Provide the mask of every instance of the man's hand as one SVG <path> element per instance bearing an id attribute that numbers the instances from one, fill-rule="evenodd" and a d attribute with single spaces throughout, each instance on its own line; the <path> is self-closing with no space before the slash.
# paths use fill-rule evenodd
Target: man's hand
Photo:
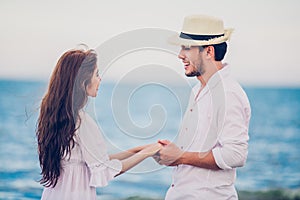
<path id="1" fill-rule="evenodd" d="M 180 164 L 180 159 L 184 152 L 173 143 L 167 140 L 160 140 L 157 142 L 163 145 L 163 147 L 159 152 L 159 158 L 157 157 L 158 155 L 155 155 L 154 158 L 158 163 L 162 165 L 173 166 Z"/>
<path id="2" fill-rule="evenodd" d="M 212 150 L 211 150 L 207 152 L 188 152 L 184 151 L 179 148 L 173 143 L 167 140 L 159 140 L 158 143 L 159 143 L 163 146 L 161 150 L 154 155 L 153 157 L 160 165 L 175 166 L 182 164 L 189 165 L 202 168 L 216 170 L 220 170 L 219 166 L 216 163 L 213 155 Z"/>

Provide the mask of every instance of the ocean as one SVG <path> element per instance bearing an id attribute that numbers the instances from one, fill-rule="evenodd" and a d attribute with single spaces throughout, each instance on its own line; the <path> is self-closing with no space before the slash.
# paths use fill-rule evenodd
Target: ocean
<path id="1" fill-rule="evenodd" d="M 283 188 L 294 189 L 300 188 L 300 88 L 252 87 L 244 87 L 249 98 L 252 109 L 252 115 L 249 134 L 250 138 L 248 159 L 246 165 L 237 171 L 236 189 L 241 190 L 253 191 L 265 189 Z M 177 135 L 183 113 L 189 96 L 190 88 L 178 86 L 170 86 L 154 84 L 147 85 L 137 88 L 133 85 L 123 85 L 119 87 L 109 83 L 103 83 L 100 88 L 99 94 L 96 99 L 90 99 L 87 111 L 95 113 L 94 117 L 106 138 L 108 150 L 111 153 L 138 145 L 155 142 L 159 139 L 166 139 L 173 140 Z M 0 80 L 0 199 L 40 199 L 43 187 L 37 181 L 41 178 L 38 160 L 35 130 L 40 101 L 48 86 L 46 82 Z M 118 177 L 106 187 L 97 189 L 97 193 L 101 199 L 117 199 L 135 196 L 144 196 L 162 199 L 171 182 L 171 168 L 159 166 L 150 158 L 128 172 Z"/>

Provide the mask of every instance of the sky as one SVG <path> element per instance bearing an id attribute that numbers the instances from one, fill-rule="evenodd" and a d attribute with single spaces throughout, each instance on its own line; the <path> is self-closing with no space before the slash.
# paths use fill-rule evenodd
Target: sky
<path id="1" fill-rule="evenodd" d="M 119 1 L 115 0 L 105 1 L 59 1 L 55 0 L 46 2 L 29 0 L 25 1 L 7 0 L 0 0 L 0 56 L 0 79 L 48 80 L 57 61 L 63 52 L 76 47 L 79 43 L 85 43 L 91 48 L 96 48 L 115 37 L 134 30 L 150 28 L 180 32 L 184 17 L 191 14 L 207 14 L 223 19 L 225 28 L 234 28 L 234 32 L 229 43 L 229 49 L 225 59 L 230 65 L 232 73 L 243 85 L 274 86 L 300 86 L 300 67 L 298 63 L 300 40 L 300 2 L 296 0 L 214 0 L 205 1 L 199 0 L 175 0 L 171 1 L 153 0 L 149 1 L 135 0 Z M 152 52 L 154 56 L 147 57 L 149 51 L 142 51 L 123 56 L 114 63 L 114 71 L 106 74 L 104 78 L 111 79 L 122 76 L 120 66 L 124 68 L 132 63 L 136 65 L 148 64 L 150 58 L 161 57 L 153 60 L 157 65 L 168 60 L 164 65 L 174 65 L 174 70 L 179 73 L 184 73 L 182 65 L 176 56 L 158 52 Z M 127 63 L 122 65 L 117 63 Z M 105 52 L 105 48 L 101 50 Z"/>

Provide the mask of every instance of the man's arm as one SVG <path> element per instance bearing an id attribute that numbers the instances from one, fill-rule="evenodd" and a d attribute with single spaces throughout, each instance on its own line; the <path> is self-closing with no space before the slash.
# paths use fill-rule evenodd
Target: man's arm
<path id="1" fill-rule="evenodd" d="M 211 151 L 203 153 L 204 152 L 184 152 L 180 160 L 179 161 L 180 164 L 184 164 L 191 165 L 198 167 L 215 170 L 219 170 L 220 169 L 217 165 L 214 158 L 212 151 Z"/>
<path id="2" fill-rule="evenodd" d="M 173 166 L 181 164 L 185 164 L 199 167 L 209 169 L 230 169 L 243 166 L 246 162 L 248 151 L 248 129 L 251 112 L 250 106 L 245 103 L 243 105 L 239 99 L 239 96 L 233 93 L 228 93 L 226 97 L 230 99 L 226 101 L 227 113 L 222 132 L 222 136 L 218 142 L 217 146 L 211 150 L 207 152 L 185 152 L 179 148 L 173 143 L 166 140 L 160 140 L 159 142 L 165 146 L 160 152 L 160 158 L 159 163 L 164 165 Z"/>
<path id="3" fill-rule="evenodd" d="M 175 166 L 181 164 L 191 165 L 194 166 L 209 169 L 218 170 L 220 169 L 217 165 L 213 156 L 213 155 L 212 151 L 206 152 L 189 152 L 183 151 L 174 144 L 166 140 L 160 140 L 159 143 L 160 143 L 164 146 L 159 153 L 160 154 L 160 158 L 159 163 L 165 165 L 171 166 Z"/>

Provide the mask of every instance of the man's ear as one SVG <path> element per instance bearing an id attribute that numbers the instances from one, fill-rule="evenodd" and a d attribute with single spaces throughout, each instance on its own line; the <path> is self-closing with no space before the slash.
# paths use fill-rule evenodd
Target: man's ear
<path id="1" fill-rule="evenodd" d="M 214 53 L 215 55 L 214 48 L 213 46 L 207 46 L 206 49 L 206 56 L 208 56 L 210 58 L 214 58 Z"/>

